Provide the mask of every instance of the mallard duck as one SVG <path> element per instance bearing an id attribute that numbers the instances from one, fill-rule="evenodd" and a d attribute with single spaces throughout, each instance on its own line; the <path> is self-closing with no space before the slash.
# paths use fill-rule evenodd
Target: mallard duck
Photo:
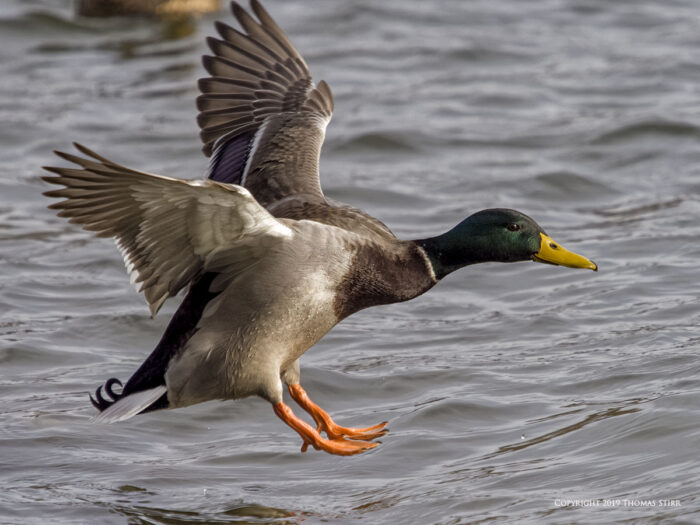
<path id="1" fill-rule="evenodd" d="M 319 182 L 319 154 L 333 109 L 333 96 L 326 82 L 313 83 L 306 62 L 257 0 L 250 0 L 254 17 L 234 2 L 231 8 L 243 31 L 217 21 L 218 38 L 206 39 L 213 54 L 202 59 L 210 77 L 199 80 L 201 95 L 197 100 L 204 153 L 212 158 L 205 180 L 184 180 L 128 169 L 76 143 L 80 155 L 55 152 L 78 167 L 46 167 L 56 175 L 43 177 L 47 182 L 64 186 L 45 194 L 65 199 L 49 206 L 86 229 L 116 240 L 133 281 L 139 285 L 154 316 L 166 300 L 186 288 L 187 292 L 156 348 L 120 390 L 122 383 L 114 377 L 96 390 L 92 403 L 101 412 L 93 420 L 111 423 L 154 410 L 182 407 L 214 399 L 235 399 L 258 395 L 271 403 L 275 413 L 301 436 L 304 445 L 339 455 L 357 454 L 377 446 L 375 439 L 386 433 L 386 422 L 363 428 L 341 427 L 308 396 L 300 384 L 299 358 L 340 321 L 363 308 L 409 300 L 426 292 L 448 274 L 468 265 L 489 262 L 535 261 L 570 267 L 597 270 L 595 262 L 567 250 L 551 239 L 535 221 L 523 213 L 508 209 L 487 209 L 474 213 L 446 233 L 426 239 L 400 240 L 379 220 L 353 207 L 326 199 Z M 296 416 L 282 398 L 285 385 L 294 401 L 315 420 L 316 429 Z"/>
<path id="2" fill-rule="evenodd" d="M 77 4 L 77 11 L 79 15 L 93 17 L 128 16 L 172 16 L 195 15 L 218 11 L 221 5 L 221 0 L 80 0 Z"/>

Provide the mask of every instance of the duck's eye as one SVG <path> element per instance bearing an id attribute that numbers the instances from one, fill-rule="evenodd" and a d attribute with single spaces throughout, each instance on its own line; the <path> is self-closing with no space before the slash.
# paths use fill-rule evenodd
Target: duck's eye
<path id="1" fill-rule="evenodd" d="M 512 223 L 508 225 L 507 228 L 509 231 L 513 232 L 517 231 L 521 229 L 520 225 L 516 223 Z"/>

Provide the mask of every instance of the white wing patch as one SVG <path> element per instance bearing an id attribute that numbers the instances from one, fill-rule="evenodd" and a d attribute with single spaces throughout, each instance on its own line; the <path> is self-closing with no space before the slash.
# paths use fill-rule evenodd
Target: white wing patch
<path id="1" fill-rule="evenodd" d="M 263 122 L 257 130 L 253 138 L 253 140 L 248 156 L 247 160 L 241 179 L 241 186 L 245 186 L 246 180 L 252 161 L 259 146 L 262 138 L 269 123 L 270 120 L 269 117 L 263 121 Z"/>
<path id="2" fill-rule="evenodd" d="M 129 276 L 130 284 L 138 291 L 140 291 L 140 287 L 137 282 L 138 280 L 139 274 L 129 256 L 129 253 L 120 245 L 120 241 L 118 239 L 114 239 L 116 245 L 123 259 L 127 272 Z"/>

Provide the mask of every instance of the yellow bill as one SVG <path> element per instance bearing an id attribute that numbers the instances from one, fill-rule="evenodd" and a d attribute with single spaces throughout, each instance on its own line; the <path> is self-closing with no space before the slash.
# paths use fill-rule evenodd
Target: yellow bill
<path id="1" fill-rule="evenodd" d="M 574 268 L 579 268 L 590 269 L 594 271 L 598 270 L 596 263 L 582 256 L 567 250 L 543 233 L 540 233 L 541 239 L 540 250 L 532 256 L 534 261 Z"/>

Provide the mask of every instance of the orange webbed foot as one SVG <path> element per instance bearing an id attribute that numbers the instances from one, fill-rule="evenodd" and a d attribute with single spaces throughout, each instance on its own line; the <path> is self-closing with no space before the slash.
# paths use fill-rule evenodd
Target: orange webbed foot
<path id="1" fill-rule="evenodd" d="M 304 441 L 302 448 L 303 453 L 310 445 L 317 449 L 336 455 L 352 455 L 364 452 L 379 445 L 377 442 L 369 443 L 365 441 L 358 441 L 342 438 L 326 439 L 322 437 L 318 431 L 296 416 L 288 406 L 281 402 L 274 405 L 274 411 L 282 420 L 299 433 Z"/>
<path id="2" fill-rule="evenodd" d="M 385 428 L 388 422 L 383 422 L 373 426 L 365 428 L 360 428 L 344 427 L 337 424 L 332 420 L 331 416 L 311 400 L 300 384 L 294 384 L 288 386 L 292 398 L 306 411 L 312 416 L 317 424 L 317 431 L 322 431 L 326 433 L 331 440 L 345 438 L 349 438 L 355 440 L 369 441 L 384 435 L 389 431 Z M 302 450 L 306 449 L 306 443 Z"/>

